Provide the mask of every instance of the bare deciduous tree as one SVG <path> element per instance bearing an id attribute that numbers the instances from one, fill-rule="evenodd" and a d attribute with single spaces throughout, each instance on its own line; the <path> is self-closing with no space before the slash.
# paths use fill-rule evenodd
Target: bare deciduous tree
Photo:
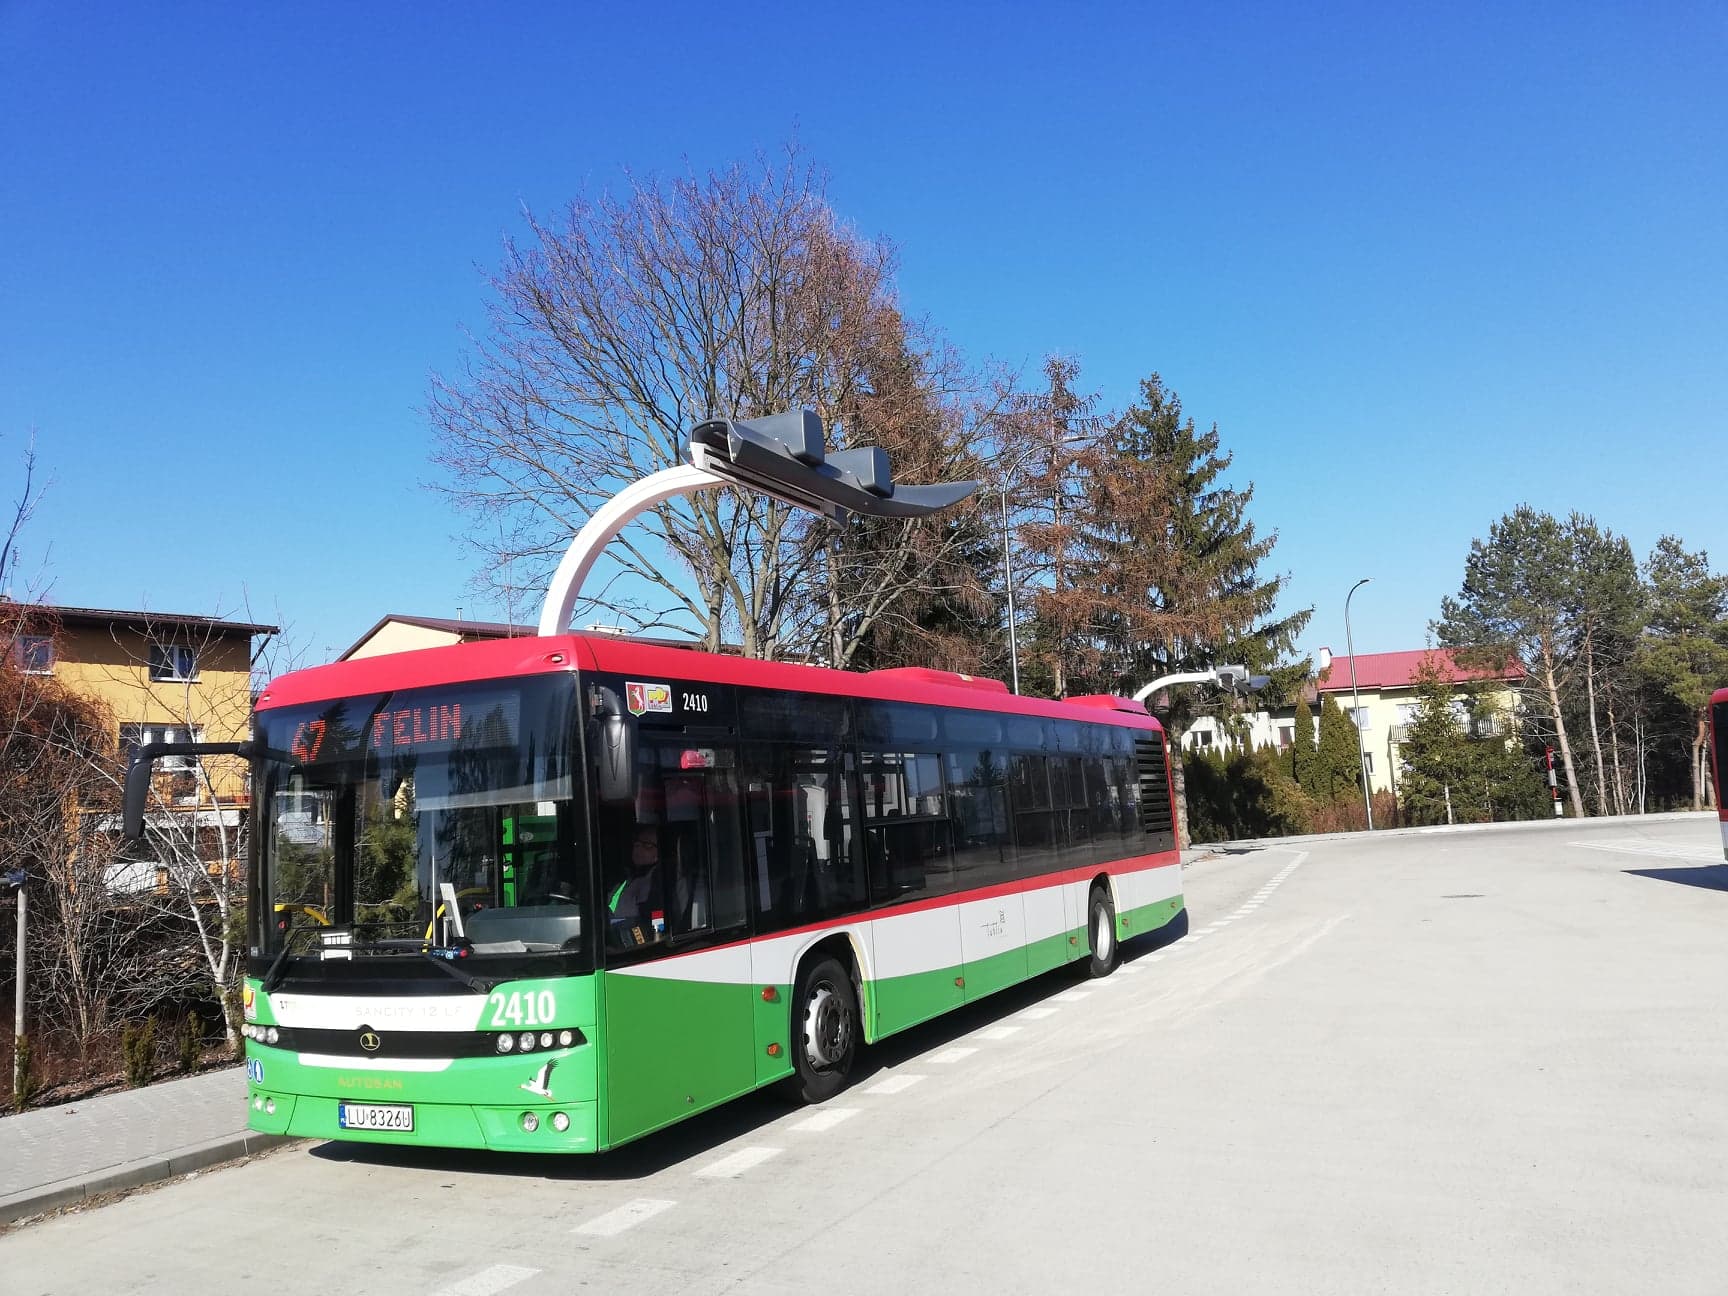
<path id="1" fill-rule="evenodd" d="M 662 181 L 630 179 L 623 194 L 576 199 L 555 223 L 528 214 L 529 239 L 507 243 L 503 266 L 493 277 L 489 329 L 458 378 L 434 378 L 429 408 L 452 497 L 474 522 L 470 539 L 486 565 L 482 580 L 515 590 L 549 575 L 574 531 L 622 486 L 679 462 L 689 428 L 708 417 L 754 417 L 804 407 L 822 414 L 834 445 L 883 444 L 906 480 L 965 471 L 986 451 L 993 402 L 925 328 L 902 314 L 892 292 L 893 250 L 846 229 L 825 202 L 822 176 L 790 152 L 785 160 Z M 723 489 L 666 502 L 622 534 L 609 551 L 614 575 L 580 610 L 691 633 L 711 649 L 734 635 L 747 654 L 770 658 L 818 645 L 837 663 L 853 659 L 866 639 L 894 620 L 900 598 L 932 587 L 980 597 L 979 577 L 959 560 L 964 529 L 859 523 L 838 539 L 808 516 L 758 494 Z"/>

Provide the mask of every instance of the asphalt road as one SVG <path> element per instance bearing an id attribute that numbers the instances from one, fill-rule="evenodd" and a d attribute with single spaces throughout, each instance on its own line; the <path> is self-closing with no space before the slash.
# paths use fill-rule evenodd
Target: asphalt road
<path id="1" fill-rule="evenodd" d="M 1205 860 L 1188 869 L 1192 933 L 1135 956 L 1103 983 L 1054 976 L 874 1050 L 860 1083 L 826 1106 L 796 1112 L 764 1094 L 607 1157 L 573 1162 L 385 1152 L 344 1145 L 301 1145 L 0 1237 L 0 1293 L 214 1290 L 528 1295 L 583 1290 L 635 1293 L 1180 1292 L 1717 1293 L 1728 1290 L 1728 876 L 1714 822 L 1696 820 L 1321 842 Z"/>

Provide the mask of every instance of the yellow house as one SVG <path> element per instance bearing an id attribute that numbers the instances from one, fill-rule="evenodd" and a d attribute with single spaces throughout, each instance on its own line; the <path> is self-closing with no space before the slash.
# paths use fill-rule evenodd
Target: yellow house
<path id="1" fill-rule="evenodd" d="M 482 640 L 530 636 L 537 633 L 536 627 L 506 623 L 392 614 L 383 617 L 337 659 L 347 660 Z"/>
<path id="2" fill-rule="evenodd" d="M 1333 658 L 1330 669 L 1318 678 L 1318 695 L 1330 695 L 1359 728 L 1364 759 L 1373 791 L 1394 790 L 1397 752 L 1417 708 L 1418 672 L 1429 659 L 1455 692 L 1454 708 L 1463 716 L 1463 688 L 1471 687 L 1500 714 L 1511 714 L 1517 704 L 1516 686 L 1526 673 L 1517 663 L 1496 671 L 1462 667 L 1447 648 L 1358 655 Z"/>
<path id="3" fill-rule="evenodd" d="M 254 640 L 279 633 L 275 626 L 194 615 L 39 605 L 16 605 L 18 632 L 14 650 L 19 668 L 30 673 L 52 675 L 71 690 L 99 701 L 113 718 L 118 749 L 124 757 L 148 741 L 240 741 L 250 734 Z M 205 763 L 220 803 L 242 805 L 247 795 L 245 768 L 239 760 L 214 758 Z M 185 783 L 193 767 L 192 758 L 168 758 L 158 767 L 173 782 L 176 775 Z"/>

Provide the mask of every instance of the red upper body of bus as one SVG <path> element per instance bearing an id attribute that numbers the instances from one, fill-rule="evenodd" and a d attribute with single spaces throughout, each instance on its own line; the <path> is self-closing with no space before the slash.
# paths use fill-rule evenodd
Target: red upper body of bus
<path id="1" fill-rule="evenodd" d="M 1084 708 L 1084 719 L 1101 720 L 1100 710 L 1115 713 L 1111 720 L 1128 727 L 1161 732 L 1160 723 L 1139 703 L 1119 697 L 1087 696 L 1058 702 L 1012 694 L 1000 681 L 918 668 L 856 672 L 739 657 L 645 643 L 617 636 L 572 635 L 510 638 L 355 659 L 296 671 L 272 681 L 257 701 L 260 710 L 408 689 L 572 671 L 626 674 L 855 698 L 915 703 L 1054 718 L 1076 718 L 1076 708 Z"/>

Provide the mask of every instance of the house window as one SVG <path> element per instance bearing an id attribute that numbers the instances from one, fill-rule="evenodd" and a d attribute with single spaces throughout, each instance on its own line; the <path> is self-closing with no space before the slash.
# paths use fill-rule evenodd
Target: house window
<path id="1" fill-rule="evenodd" d="M 1397 724 L 1408 726 L 1414 722 L 1417 714 L 1419 703 L 1399 703 L 1397 707 Z"/>
<path id="2" fill-rule="evenodd" d="M 1201 748 L 1208 748 L 1213 745 L 1214 737 L 1210 729 L 1199 730 L 1195 735 L 1195 746 Z"/>
<path id="3" fill-rule="evenodd" d="M 1293 745 L 1294 725 L 1280 726 L 1277 731 L 1278 749 L 1287 749 Z"/>
<path id="4" fill-rule="evenodd" d="M 152 643 L 150 650 L 150 679 L 156 682 L 184 682 L 197 680 L 197 653 L 193 647 L 186 645 Z"/>
<path id="5" fill-rule="evenodd" d="M 1345 708 L 1359 730 L 1366 730 L 1370 728 L 1369 707 Z"/>
<path id="6" fill-rule="evenodd" d="M 1374 772 L 1373 757 L 1373 753 L 1369 752 L 1362 752 L 1362 757 L 1365 773 L 1372 779 Z"/>
<path id="7" fill-rule="evenodd" d="M 16 641 L 14 650 L 17 666 L 23 673 L 45 675 L 51 675 L 54 661 L 52 637 L 39 635 L 20 635 Z"/>
<path id="8" fill-rule="evenodd" d="M 147 743 L 198 742 L 202 740 L 202 728 L 197 726 L 133 723 L 125 723 L 120 726 L 120 746 L 124 765 L 129 768 L 135 760 L 138 750 Z M 156 765 L 160 772 L 188 772 L 197 769 L 197 759 L 189 755 L 174 755 L 161 758 Z"/>

